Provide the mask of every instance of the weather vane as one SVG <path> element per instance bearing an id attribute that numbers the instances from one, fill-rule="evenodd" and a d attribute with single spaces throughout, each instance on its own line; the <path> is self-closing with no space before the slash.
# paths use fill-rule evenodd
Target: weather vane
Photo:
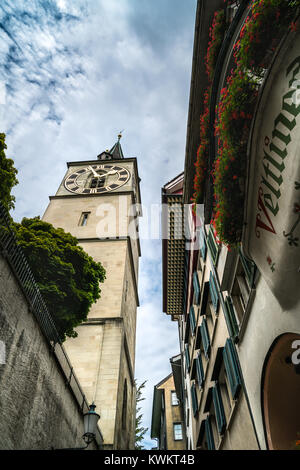
<path id="1" fill-rule="evenodd" d="M 123 130 L 119 132 L 118 137 L 118 139 L 119 141 L 122 136 L 122 132 L 123 133 L 125 129 L 123 129 Z"/>

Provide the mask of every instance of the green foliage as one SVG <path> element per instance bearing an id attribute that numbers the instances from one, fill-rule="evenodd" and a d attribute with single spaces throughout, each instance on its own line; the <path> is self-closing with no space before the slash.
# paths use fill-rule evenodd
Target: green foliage
<path id="1" fill-rule="evenodd" d="M 215 127 L 215 132 L 218 137 L 218 153 L 213 170 L 215 207 L 214 208 L 213 224 L 219 241 L 229 246 L 237 246 L 242 238 L 246 178 L 247 174 L 247 145 L 259 89 L 276 49 L 285 33 L 298 30 L 298 24 L 293 21 L 299 12 L 300 0 L 253 0 L 249 14 L 240 32 L 239 37 L 234 47 L 234 67 L 231 71 L 226 83 L 221 91 L 221 95 L 218 107 L 218 115 Z"/>
<path id="2" fill-rule="evenodd" d="M 5 143 L 5 134 L 0 132 L 0 199 L 2 203 L 7 210 L 8 211 L 14 207 L 15 197 L 11 195 L 11 191 L 12 187 L 19 183 L 16 177 L 17 171 L 14 167 L 14 163 L 12 159 L 8 159 L 5 154 L 5 149 L 8 147 Z"/>
<path id="3" fill-rule="evenodd" d="M 252 5 L 251 14 L 247 19 L 241 31 L 240 37 L 236 46 L 238 53 L 239 66 L 245 69 L 251 68 L 252 72 L 259 77 L 262 73 L 264 68 L 268 67 L 268 62 L 272 57 L 267 53 L 274 52 L 280 39 L 289 29 L 293 30 L 296 26 L 292 21 L 300 4 L 300 0 L 255 0 Z"/>
<path id="4" fill-rule="evenodd" d="M 205 60 L 206 67 L 206 71 L 210 84 L 212 83 L 217 60 L 219 52 L 221 48 L 224 37 L 226 30 L 226 20 L 223 8 L 215 12 L 212 24 L 209 30 L 209 41 L 206 55 Z"/>
<path id="5" fill-rule="evenodd" d="M 141 411 L 141 407 L 136 406 L 136 411 L 135 432 L 135 450 L 141 450 L 145 448 L 142 445 L 142 443 L 144 435 L 148 430 L 148 428 L 144 428 L 142 425 L 142 420 L 143 414 L 139 412 Z M 136 394 L 136 404 L 146 399 L 142 397 L 142 392 L 144 388 L 147 381 L 145 381 L 137 387 Z M 135 385 L 137 385 L 136 379 L 135 381 Z"/>
<path id="6" fill-rule="evenodd" d="M 21 224 L 15 222 L 13 225 L 18 243 L 22 248 L 31 268 L 36 281 L 49 310 L 54 320 L 61 339 L 65 340 L 66 336 L 76 337 L 75 327 L 87 319 L 87 315 L 91 306 L 100 296 L 99 283 L 105 280 L 105 271 L 101 264 L 94 261 L 78 244 L 77 239 L 60 228 L 55 228 L 49 223 L 41 221 L 39 217 L 34 218 L 23 218 Z"/>
<path id="7" fill-rule="evenodd" d="M 218 155 L 214 163 L 214 191 L 216 200 L 213 224 L 220 241 L 227 244 L 234 245 L 241 237 L 241 220 L 243 220 L 244 190 L 245 183 L 246 165 L 247 146 L 249 130 L 255 106 L 258 85 L 255 77 L 236 69 L 229 78 L 227 88 L 222 88 L 218 111 L 218 124 L 215 129 L 219 139 Z"/>
<path id="8" fill-rule="evenodd" d="M 226 24 L 224 10 L 222 9 L 216 11 L 213 18 L 212 24 L 209 30 L 209 41 L 205 61 L 206 69 L 209 85 L 203 96 L 203 112 L 200 118 L 200 143 L 197 152 L 197 158 L 195 163 L 194 192 L 192 199 L 197 205 L 203 203 L 204 191 L 204 187 L 207 176 L 209 137 L 209 131 L 210 111 L 209 113 L 211 94 L 211 88 L 218 55 L 223 41 L 226 30 Z"/>

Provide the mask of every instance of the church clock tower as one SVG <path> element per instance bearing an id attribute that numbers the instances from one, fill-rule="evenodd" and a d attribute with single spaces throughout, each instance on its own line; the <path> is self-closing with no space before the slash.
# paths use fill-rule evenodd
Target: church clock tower
<path id="1" fill-rule="evenodd" d="M 97 411 L 101 417 L 99 422 L 104 440 L 104 449 L 134 449 L 135 431 L 135 391 L 134 378 L 136 327 L 136 311 L 139 304 L 137 284 L 140 249 L 138 234 L 138 221 L 140 214 L 140 198 L 139 179 L 136 158 L 124 158 L 120 142 L 121 133 L 111 150 L 102 152 L 96 160 L 69 162 L 67 172 L 55 196 L 50 196 L 50 202 L 42 219 L 57 227 L 61 227 L 76 237 L 83 249 L 106 269 L 106 279 L 101 286 L 101 298 L 92 306 L 87 320 L 76 329 L 79 337 L 67 339 L 65 347 L 84 392 L 89 402 L 95 402 Z"/>

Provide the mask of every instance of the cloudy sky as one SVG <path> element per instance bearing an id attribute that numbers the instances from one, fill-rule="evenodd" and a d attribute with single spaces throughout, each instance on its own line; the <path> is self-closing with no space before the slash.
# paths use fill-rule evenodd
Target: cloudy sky
<path id="1" fill-rule="evenodd" d="M 125 157 L 137 156 L 141 183 L 142 201 L 146 209 L 152 204 L 159 204 L 163 185 L 183 170 L 194 29 L 196 0 L 0 0 L 0 131 L 7 134 L 7 156 L 13 158 L 18 172 L 19 185 L 14 189 L 16 208 L 12 216 L 19 221 L 24 216 L 31 217 L 43 214 L 48 204 L 48 196 L 55 193 L 66 170 L 66 162 L 95 158 L 102 151 L 113 146 L 119 131 L 125 129 L 121 143 Z M 138 383 L 147 380 L 143 403 L 144 425 L 150 428 L 153 391 L 153 386 L 171 372 L 169 358 L 178 353 L 177 325 L 162 313 L 161 282 L 161 241 L 142 239 L 141 243 L 142 255 L 140 262 L 139 291 L 141 305 L 138 311 L 136 376 Z M 148 431 L 144 444 L 147 449 L 156 446 Z M 142 223 L 143 238 L 147 237 L 146 225 Z"/>

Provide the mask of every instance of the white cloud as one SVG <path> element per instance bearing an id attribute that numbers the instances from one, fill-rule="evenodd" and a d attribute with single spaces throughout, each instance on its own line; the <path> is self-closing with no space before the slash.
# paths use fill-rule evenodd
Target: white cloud
<path id="1" fill-rule="evenodd" d="M 59 9 L 65 12 L 66 10 L 67 12 L 67 9 L 66 0 L 56 0 L 57 5 Z"/>

